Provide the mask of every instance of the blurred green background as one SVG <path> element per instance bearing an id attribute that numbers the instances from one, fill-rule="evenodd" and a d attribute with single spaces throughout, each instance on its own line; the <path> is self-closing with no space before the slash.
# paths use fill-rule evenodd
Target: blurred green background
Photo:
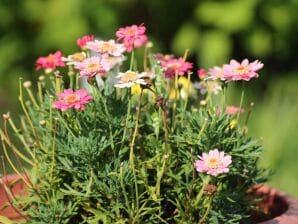
<path id="1" fill-rule="evenodd" d="M 240 60 L 246 57 L 251 60 L 258 59 L 264 62 L 265 66 L 259 79 L 248 83 L 246 87 L 246 106 L 251 102 L 255 102 L 256 106 L 251 118 L 249 134 L 260 139 L 266 149 L 262 158 L 262 165 L 271 167 L 275 173 L 271 179 L 270 184 L 298 197 L 298 179 L 296 173 L 298 169 L 298 59 L 298 0 L 141 0 L 0 0 L 0 110 L 2 114 L 10 110 L 14 118 L 18 118 L 17 85 L 20 76 L 33 81 L 37 79 L 37 75 L 34 71 L 34 64 L 38 56 L 44 56 L 59 49 L 66 55 L 78 50 L 75 43 L 77 38 L 86 34 L 93 34 L 101 38 L 114 38 L 114 34 L 118 27 L 126 25 L 145 23 L 150 38 L 154 43 L 154 51 L 170 52 L 181 56 L 186 48 L 191 48 L 189 60 L 193 61 L 197 68 L 219 65 L 227 62 L 232 58 Z M 239 102 L 240 90 L 229 91 L 233 103 Z"/>

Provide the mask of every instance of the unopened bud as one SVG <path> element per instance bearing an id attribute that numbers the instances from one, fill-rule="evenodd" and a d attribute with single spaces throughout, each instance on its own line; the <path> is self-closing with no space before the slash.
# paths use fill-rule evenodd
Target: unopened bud
<path id="1" fill-rule="evenodd" d="M 42 124 L 42 126 L 46 124 L 46 121 L 45 120 L 41 120 L 39 123 L 41 126 Z"/>
<path id="2" fill-rule="evenodd" d="M 146 45 L 146 48 L 152 48 L 153 47 L 153 43 L 150 41 L 148 41 Z"/>
<path id="3" fill-rule="evenodd" d="M 40 77 L 39 75 L 39 81 L 44 81 L 45 77 L 46 76 L 41 75 Z"/>
<path id="4" fill-rule="evenodd" d="M 163 108 L 165 105 L 165 101 L 163 97 L 162 96 L 158 96 L 156 99 L 156 103 L 157 107 L 159 107 Z"/>
<path id="5" fill-rule="evenodd" d="M 3 119 L 5 120 L 9 120 L 10 118 L 10 112 L 6 112 L 8 113 L 3 114 Z"/>
<path id="6" fill-rule="evenodd" d="M 217 190 L 217 187 L 215 185 L 209 184 L 208 185 L 204 187 L 203 191 L 204 195 L 210 196 L 214 194 Z"/>
<path id="7" fill-rule="evenodd" d="M 201 106 L 205 106 L 207 103 L 207 101 L 205 100 L 201 100 L 200 103 Z"/>
<path id="8" fill-rule="evenodd" d="M 30 81 L 25 81 L 23 84 L 24 87 L 26 88 L 30 88 L 32 85 Z"/>

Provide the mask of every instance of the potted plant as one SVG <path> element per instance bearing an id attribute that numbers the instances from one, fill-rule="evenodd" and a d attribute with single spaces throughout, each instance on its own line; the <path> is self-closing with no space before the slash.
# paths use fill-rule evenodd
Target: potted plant
<path id="1" fill-rule="evenodd" d="M 80 51 L 66 57 L 59 51 L 37 60 L 36 67 L 41 73 L 37 82 L 36 94 L 32 91 L 31 82 L 20 81 L 19 100 L 25 115 L 21 118 L 21 127 L 17 128 L 9 114 L 4 115 L 4 128 L 0 131 L 3 151 L 7 162 L 18 176 L 16 183 L 2 177 L 3 192 L 9 200 L 10 208 L 26 223 L 122 223 L 253 223 L 267 210 L 260 211 L 260 190 L 254 191 L 252 187 L 262 184 L 266 179 L 266 172 L 256 165 L 263 149 L 258 142 L 247 136 L 247 124 L 252 108 L 243 108 L 244 91 L 238 107 L 226 105 L 226 91 L 233 82 L 245 82 L 258 76 L 258 72 L 264 65 L 258 61 L 249 62 L 246 58 L 241 62 L 233 60 L 221 67 L 215 67 L 208 70 L 201 69 L 197 71 L 200 82 L 193 83 L 193 64 L 187 61 L 187 50 L 183 57 L 176 58 L 172 55 L 156 54 L 152 52 L 153 45 L 147 38 L 145 25 L 141 24 L 121 28 L 116 32 L 117 40 L 96 40 L 93 35 L 87 35 L 77 40 Z M 143 60 L 136 60 L 135 53 L 143 49 Z M 26 190 L 20 195 L 14 194 L 18 188 Z M 17 139 L 12 140 L 9 133 L 12 129 Z M 8 221 L 11 215 L 1 216 L 2 220 Z"/>

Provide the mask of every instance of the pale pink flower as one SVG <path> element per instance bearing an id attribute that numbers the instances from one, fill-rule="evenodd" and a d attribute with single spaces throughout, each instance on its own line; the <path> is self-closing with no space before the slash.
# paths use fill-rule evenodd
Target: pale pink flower
<path id="1" fill-rule="evenodd" d="M 166 78 L 172 78 L 176 75 L 175 74 L 182 76 L 186 73 L 190 73 L 193 66 L 193 64 L 192 63 L 184 61 L 184 59 L 182 58 L 173 58 L 166 61 L 161 61 L 161 65 L 164 70 L 165 70 L 165 74 Z"/>
<path id="2" fill-rule="evenodd" d="M 223 68 L 216 66 L 214 67 L 210 69 L 209 68 L 208 75 L 209 73 L 208 79 L 215 80 L 219 80 L 217 79 L 224 81 L 225 79 L 223 73 Z"/>
<path id="3" fill-rule="evenodd" d="M 200 172 L 209 174 L 213 176 L 217 176 L 218 174 L 227 173 L 229 172 L 229 166 L 232 162 L 231 156 L 229 155 L 225 156 L 225 153 L 222 151 L 218 151 L 218 149 L 213 149 L 215 150 L 212 150 L 207 153 L 203 153 L 202 156 L 198 156 L 200 160 L 196 160 L 194 164 L 195 166 L 197 171 Z"/>
<path id="4" fill-rule="evenodd" d="M 53 104 L 52 104 L 55 109 L 60 109 L 58 110 L 64 111 L 68 109 L 73 108 L 77 110 L 84 110 L 85 108 L 85 104 L 86 104 L 92 100 L 92 96 L 88 95 L 88 92 L 84 89 L 80 89 L 74 92 L 72 89 L 66 89 L 66 90 L 58 95 L 59 100 L 53 102 Z"/>
<path id="5" fill-rule="evenodd" d="M 76 41 L 78 46 L 83 49 L 86 47 L 86 43 L 90 41 L 93 41 L 94 39 L 94 35 L 86 35 L 82 37 L 77 39 L 77 41 Z"/>
<path id="6" fill-rule="evenodd" d="M 102 75 L 109 71 L 111 67 L 110 68 L 110 64 L 108 61 L 97 56 L 92 56 L 94 57 L 86 58 L 84 61 L 76 63 L 75 66 L 76 69 L 80 70 L 80 77 L 87 77 L 91 78 L 95 76 L 96 75 Z"/>
<path id="7" fill-rule="evenodd" d="M 70 55 L 67 57 L 62 57 L 62 61 L 66 62 L 67 65 L 73 65 L 79 62 L 81 62 L 85 60 L 86 58 L 86 53 L 84 52 L 79 52 L 75 53 L 71 55 Z"/>
<path id="8" fill-rule="evenodd" d="M 97 40 L 93 40 L 95 41 L 90 41 L 86 43 L 86 48 L 98 53 L 102 54 L 100 55 L 113 56 L 117 57 L 121 56 L 126 49 L 124 45 L 115 43 L 115 40 L 103 41 Z"/>
<path id="9" fill-rule="evenodd" d="M 240 63 L 235 60 L 231 60 L 230 63 L 223 66 L 223 75 L 226 80 L 235 81 L 242 80 L 249 81 L 251 78 L 258 77 L 258 75 L 257 71 L 264 67 L 263 63 L 262 63 L 257 60 L 251 63 L 249 63 L 248 59 L 245 59 Z"/>
<path id="10" fill-rule="evenodd" d="M 226 114 L 229 115 L 234 115 L 238 113 L 242 113 L 246 111 L 245 110 L 236 106 L 226 106 Z"/>
<path id="11" fill-rule="evenodd" d="M 114 85 L 114 87 L 121 88 L 129 88 L 136 84 L 146 85 L 147 83 L 144 78 L 148 77 L 148 76 L 147 72 L 138 73 L 129 70 L 124 73 L 122 73 L 120 72 L 118 76 L 116 78 L 116 82 Z"/>
<path id="12" fill-rule="evenodd" d="M 122 40 L 123 43 L 126 48 L 127 52 L 131 52 L 134 48 L 138 48 L 145 44 L 146 43 L 148 39 L 146 35 L 145 36 L 146 27 L 142 24 L 138 26 L 136 25 L 128 26 L 121 28 L 120 27 L 116 33 L 117 38 L 117 42 L 118 41 Z"/>
<path id="13" fill-rule="evenodd" d="M 36 70 L 38 70 L 42 68 L 44 68 L 47 73 L 52 71 L 58 67 L 60 66 L 61 67 L 65 66 L 64 62 L 62 60 L 63 55 L 60 51 L 56 51 L 56 52 L 45 57 L 39 57 L 36 62 Z"/>

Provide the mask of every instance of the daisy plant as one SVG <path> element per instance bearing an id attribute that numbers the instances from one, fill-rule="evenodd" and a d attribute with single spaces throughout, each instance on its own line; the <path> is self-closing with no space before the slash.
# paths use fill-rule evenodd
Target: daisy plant
<path id="1" fill-rule="evenodd" d="M 247 59 L 240 61 L 232 60 L 226 64 L 194 71 L 195 65 L 187 60 L 187 52 L 183 55 L 177 56 L 153 52 L 153 44 L 148 41 L 145 24 L 124 27 L 116 31 L 115 39 L 105 40 L 98 39 L 93 35 L 87 35 L 77 40 L 78 52 L 65 56 L 59 51 L 37 59 L 36 65 L 37 75 L 37 89 L 32 88 L 31 83 L 20 80 L 19 100 L 24 113 L 18 129 L 8 113 L 3 116 L 4 126 L 0 131 L 2 143 L 2 149 L 6 162 L 26 186 L 26 196 L 14 196 L 13 207 L 22 215 L 24 223 L 36 224 L 45 223 L 58 224 L 101 223 L 136 224 L 153 223 L 184 224 L 223 223 L 252 223 L 250 213 L 256 208 L 256 203 L 248 195 L 248 191 L 251 187 L 264 181 L 265 174 L 257 165 L 262 149 L 258 142 L 248 137 L 246 124 L 252 108 L 245 108 L 243 102 L 244 93 L 238 105 L 227 105 L 226 92 L 229 85 L 235 82 L 245 82 L 258 77 L 258 72 L 264 65 L 258 60 L 251 62 Z M 141 60 L 135 58 L 134 51 L 142 51 L 144 56 Z M 5 188 L 9 196 L 14 194 L 8 184 Z M 7 171 L 3 165 L 3 176 Z M 13 138 L 8 134 L 14 132 Z"/>

